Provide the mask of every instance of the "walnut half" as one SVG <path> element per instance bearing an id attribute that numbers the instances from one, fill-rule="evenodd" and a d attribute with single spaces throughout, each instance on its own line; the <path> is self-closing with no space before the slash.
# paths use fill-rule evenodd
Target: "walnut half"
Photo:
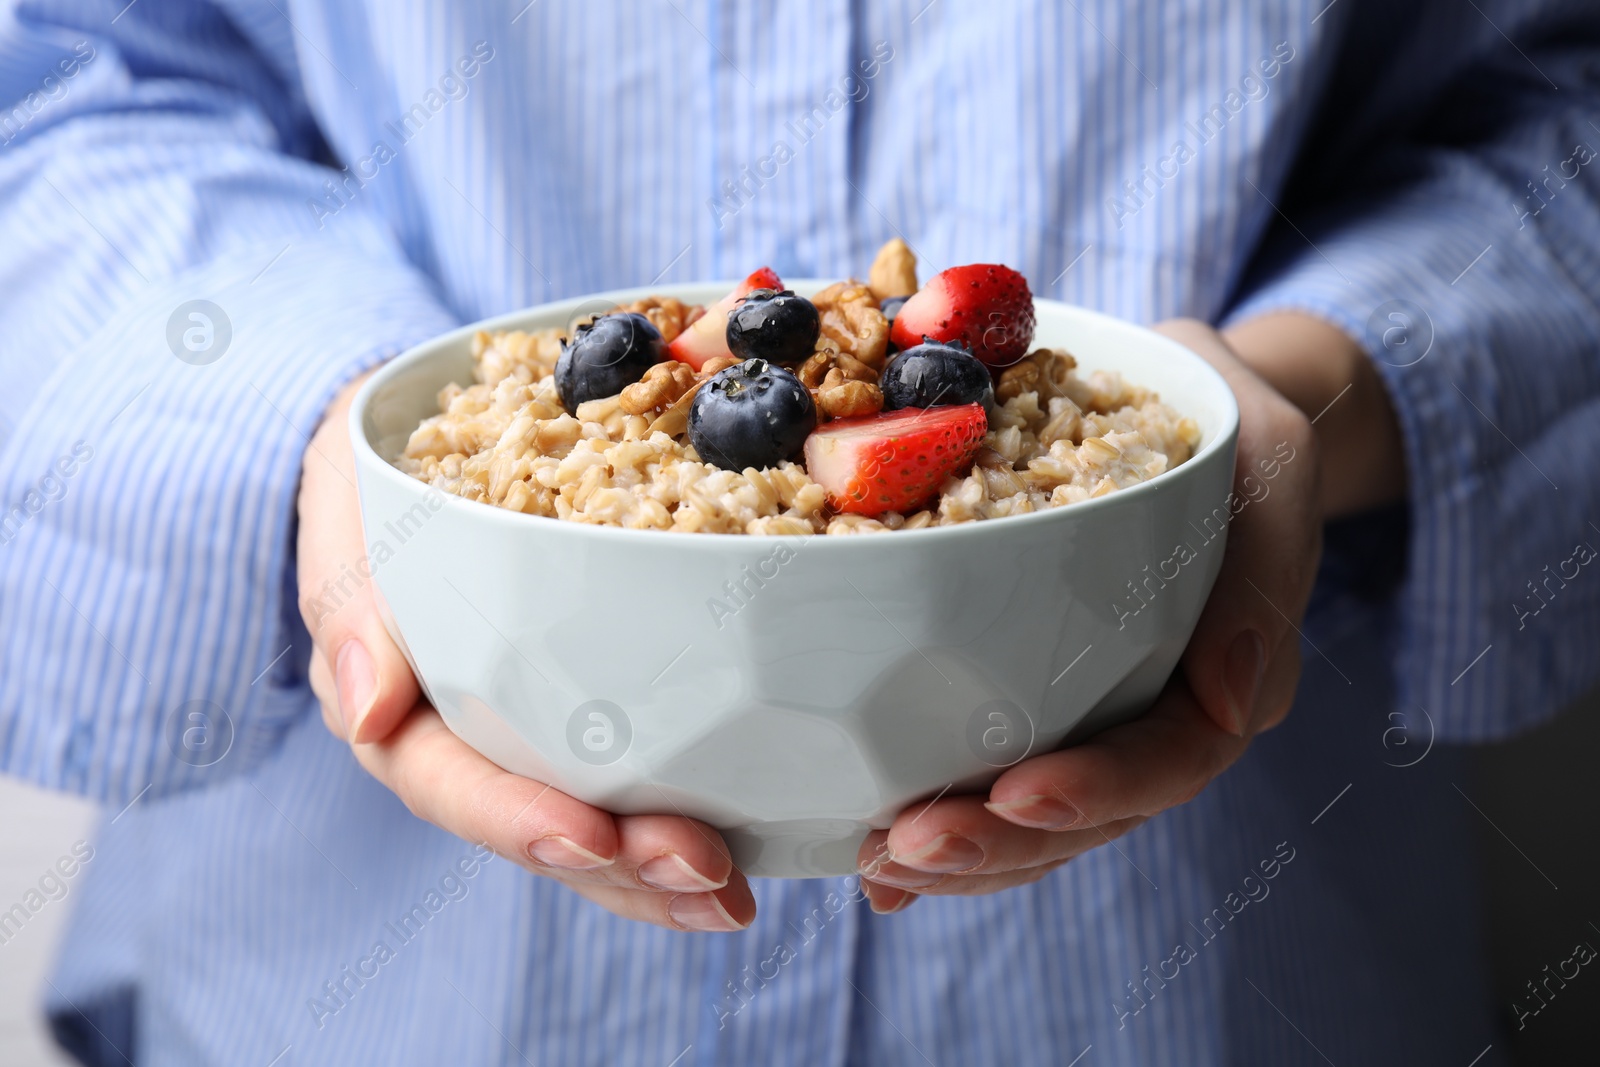
<path id="1" fill-rule="evenodd" d="M 821 318 L 821 331 L 815 349 L 818 354 L 829 351 L 847 355 L 875 370 L 881 367 L 885 361 L 889 331 L 887 321 L 878 307 L 877 300 L 870 289 L 856 281 L 834 283 L 811 298 Z"/>
<path id="2" fill-rule="evenodd" d="M 797 375 L 806 386 L 814 389 L 820 387 L 824 379 L 833 366 L 834 353 L 826 351 L 816 353 L 810 357 L 798 368 Z"/>
<path id="3" fill-rule="evenodd" d="M 1037 391 L 1037 387 L 1041 374 L 1041 369 L 1038 363 L 1030 360 L 1024 360 L 1005 369 L 1001 374 L 995 393 L 996 400 L 1003 403 L 1025 392 Z"/>
<path id="4" fill-rule="evenodd" d="M 630 415 L 642 415 L 668 407 L 678 400 L 694 385 L 696 378 L 694 370 L 685 363 L 670 361 L 656 364 L 648 369 L 642 379 L 624 388 L 620 395 L 622 409 Z"/>
<path id="5" fill-rule="evenodd" d="M 666 342 L 670 343 L 704 311 L 702 307 L 686 305 L 673 297 L 651 296 L 611 309 L 607 314 L 632 312 L 643 314 L 660 332 Z"/>
<path id="6" fill-rule="evenodd" d="M 869 288 L 879 303 L 891 298 L 908 296 L 917 292 L 916 257 L 908 245 L 898 236 L 886 242 L 878 251 L 869 271 Z"/>
<path id="7" fill-rule="evenodd" d="M 706 361 L 698 373 L 692 372 L 689 382 L 680 395 L 667 405 L 647 428 L 646 434 L 662 432 L 674 437 L 680 436 L 687 430 L 689 409 L 698 390 L 718 372 L 742 362 L 735 356 L 718 356 Z M 688 369 L 686 363 L 657 364 L 657 366 L 680 367 Z M 674 369 L 674 375 L 683 373 Z"/>
<path id="8" fill-rule="evenodd" d="M 827 418 L 835 419 L 874 414 L 883 408 L 883 396 L 879 387 L 872 383 L 844 378 L 838 370 L 832 370 L 814 396 L 818 407 Z"/>
<path id="9" fill-rule="evenodd" d="M 701 380 L 705 380 L 726 369 L 742 362 L 738 357 L 730 355 L 712 357 L 703 364 L 697 376 Z"/>

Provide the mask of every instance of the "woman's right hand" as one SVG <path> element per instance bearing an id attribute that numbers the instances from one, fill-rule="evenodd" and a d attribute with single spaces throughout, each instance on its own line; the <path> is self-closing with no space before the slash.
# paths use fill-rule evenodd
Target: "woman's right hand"
<path id="1" fill-rule="evenodd" d="M 531 871 L 555 879 L 617 915 L 680 930 L 730 931 L 747 927 L 755 915 L 755 899 L 717 830 L 701 822 L 674 815 L 617 816 L 583 803 L 550 786 L 501 769 L 457 738 L 422 696 L 407 661 L 387 633 L 376 608 L 370 584 L 356 564 L 366 555 L 346 416 L 359 381 L 341 391 L 313 437 L 304 461 L 298 504 L 298 604 L 315 644 L 309 677 L 329 730 L 350 744 L 357 761 L 398 796 L 414 814 L 472 843 L 482 843 Z"/>

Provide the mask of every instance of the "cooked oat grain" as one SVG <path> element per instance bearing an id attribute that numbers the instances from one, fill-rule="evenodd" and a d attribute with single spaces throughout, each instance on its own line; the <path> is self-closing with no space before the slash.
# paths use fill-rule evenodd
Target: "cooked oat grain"
<path id="1" fill-rule="evenodd" d="M 823 490 L 794 462 L 766 470 L 726 471 L 700 461 L 674 416 L 679 404 L 632 413 L 640 404 L 617 397 L 591 401 L 569 416 L 559 401 L 552 376 L 562 340 L 557 330 L 475 335 L 473 384 L 441 389 L 438 414 L 423 421 L 396 462 L 399 469 L 445 492 L 516 511 L 571 521 L 645 529 L 757 534 L 857 534 L 937 526 L 1022 514 L 1090 499 L 1145 481 L 1189 459 L 1199 440 L 1198 427 L 1144 388 L 1127 384 L 1116 373 L 1077 374 L 1072 356 L 1045 348 L 1030 354 L 1028 370 L 1012 373 L 978 461 L 964 478 L 948 478 L 930 507 L 906 516 L 894 512 L 875 519 L 829 513 Z M 856 310 L 867 291 L 835 287 L 852 297 L 851 318 L 839 313 L 839 335 L 861 326 Z M 875 331 L 863 327 L 853 338 L 881 362 Z M 699 312 L 671 303 L 673 325 Z"/>

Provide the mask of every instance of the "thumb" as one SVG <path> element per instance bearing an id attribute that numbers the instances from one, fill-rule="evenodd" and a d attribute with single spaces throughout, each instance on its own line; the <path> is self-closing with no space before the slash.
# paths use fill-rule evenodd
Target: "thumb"
<path id="1" fill-rule="evenodd" d="M 1277 720 L 1277 703 L 1286 708 L 1299 673 L 1299 622 L 1310 594 L 1320 553 L 1321 527 L 1317 504 L 1318 463 L 1314 435 L 1304 415 L 1241 362 L 1215 331 L 1203 323 L 1181 320 L 1163 324 L 1156 329 L 1196 352 L 1220 372 L 1234 392 L 1241 413 L 1234 483 L 1225 505 L 1230 517 L 1222 567 L 1183 659 L 1185 674 L 1198 701 L 1218 727 L 1242 736 L 1253 723 Z"/>
<path id="2" fill-rule="evenodd" d="M 345 739 L 352 743 L 377 741 L 388 735 L 420 699 L 420 690 L 407 660 L 387 633 L 376 605 L 372 581 L 372 565 L 365 546 L 347 417 L 359 379 L 339 393 L 311 440 L 303 462 L 298 505 L 299 523 L 297 558 L 300 609 L 317 651 L 334 680 Z"/>

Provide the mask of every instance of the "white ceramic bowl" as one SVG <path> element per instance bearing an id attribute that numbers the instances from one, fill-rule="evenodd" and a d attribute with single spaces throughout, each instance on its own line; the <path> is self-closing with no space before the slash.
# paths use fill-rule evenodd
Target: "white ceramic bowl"
<path id="1" fill-rule="evenodd" d="M 631 531 L 522 515 L 434 491 L 389 465 L 444 384 L 471 379 L 470 339 L 476 330 L 539 329 L 647 294 L 643 288 L 550 304 L 461 329 L 413 349 L 379 371 L 360 391 L 351 415 L 363 516 L 387 623 L 449 727 L 496 763 L 615 813 L 685 812 L 722 829 L 740 867 L 752 876 L 800 877 L 851 873 L 861 838 L 922 797 L 983 789 L 1008 765 L 1138 714 L 1154 699 L 1180 657 L 1221 563 L 1237 430 L 1237 406 L 1222 377 L 1186 348 L 1145 329 L 1054 301 L 1038 300 L 1036 344 L 1067 348 L 1085 369 L 1117 369 L 1199 423 L 1203 443 L 1190 461 L 1146 483 L 1087 502 L 1031 515 L 876 536 L 779 538 Z M 710 302 L 731 288 L 721 283 L 656 287 L 687 302 Z M 731 581 L 749 591 L 734 615 L 710 609 Z M 1172 562 L 1179 543 L 1195 551 L 1187 564 Z M 796 283 L 796 291 L 812 293 L 824 283 Z"/>

